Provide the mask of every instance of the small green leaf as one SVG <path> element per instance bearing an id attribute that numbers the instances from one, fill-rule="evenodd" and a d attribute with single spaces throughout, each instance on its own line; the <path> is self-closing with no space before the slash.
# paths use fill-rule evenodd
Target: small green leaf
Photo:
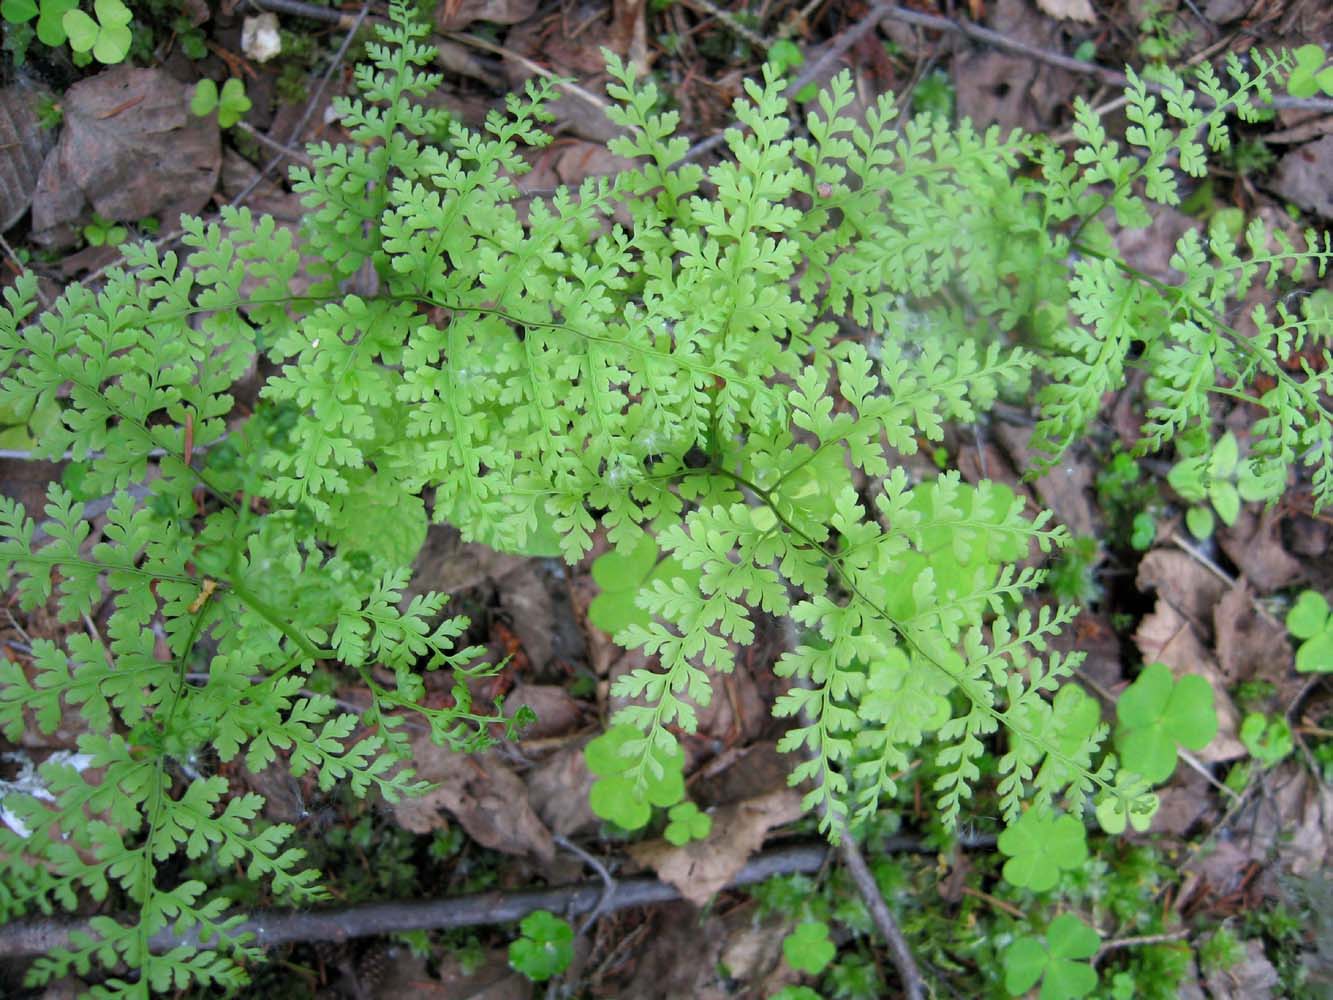
<path id="1" fill-rule="evenodd" d="M 99 28 L 96 22 L 87 14 L 80 10 L 74 9 L 65 13 L 62 20 L 63 29 L 68 39 L 71 48 L 76 52 L 82 53 L 91 50 L 98 40 Z"/>
<path id="2" fill-rule="evenodd" d="M 829 929 L 827 924 L 821 921 L 808 921 L 801 924 L 784 938 L 782 946 L 784 955 L 788 963 L 795 969 L 813 975 L 819 974 L 836 955 L 836 947 L 829 937 Z"/>
<path id="3" fill-rule="evenodd" d="M 203 78 L 196 85 L 190 107 L 192 114 L 201 117 L 208 115 L 217 107 L 219 94 L 216 83 L 208 78 Z"/>
<path id="4" fill-rule="evenodd" d="M 701 812 L 693 802 L 685 801 L 672 806 L 668 813 L 670 821 L 664 832 L 665 840 L 676 846 L 681 846 L 693 840 L 702 840 L 707 838 L 712 828 L 712 818 Z"/>
<path id="5" fill-rule="evenodd" d="M 62 46 L 67 41 L 67 34 L 63 24 L 63 19 L 67 13 L 76 9 L 78 5 L 78 0 L 42 0 L 40 7 L 40 14 L 36 29 L 37 37 L 43 44 L 53 47 Z"/>
<path id="6" fill-rule="evenodd" d="M 1215 509 L 1224 524 L 1229 526 L 1234 525 L 1238 517 L 1240 508 L 1240 495 L 1235 484 L 1229 481 L 1215 481 L 1210 490 L 1210 498 Z"/>
<path id="7" fill-rule="evenodd" d="M 1217 722 L 1211 687 L 1203 678 L 1191 675 L 1174 682 L 1170 668 L 1160 663 L 1154 663 L 1145 668 L 1136 681 L 1121 694 L 1116 706 L 1119 723 L 1114 737 L 1125 767 L 1154 783 L 1165 781 L 1174 770 L 1178 744 L 1193 750 L 1203 749 L 1217 732 Z"/>
<path id="8" fill-rule="evenodd" d="M 1084 828 L 1078 820 L 1068 815 L 1053 816 L 1048 810 L 1035 808 L 1028 810 L 997 839 L 1000 851 L 1009 857 L 1004 866 L 1003 875 L 1012 884 L 1039 892 L 1049 890 L 1056 884 L 1061 871 L 1078 867 L 1086 861 L 1088 855 Z"/>
<path id="9" fill-rule="evenodd" d="M 1270 768 L 1289 755 L 1295 749 L 1290 728 L 1283 718 L 1268 719 L 1263 713 L 1254 712 L 1247 715 L 1240 729 L 1240 739 L 1252 756 L 1261 762 L 1265 768 Z"/>
<path id="10" fill-rule="evenodd" d="M 1216 442 L 1208 465 L 1211 479 L 1222 479 L 1229 478 L 1234 474 L 1239 457 L 1239 445 L 1234 433 L 1228 431 Z"/>
<path id="11" fill-rule="evenodd" d="M 1306 640 L 1297 650 L 1295 665 L 1298 672 L 1305 673 L 1326 673 L 1333 672 L 1333 629 L 1326 630 Z"/>
<path id="12" fill-rule="evenodd" d="M 1191 533 L 1198 539 L 1207 539 L 1213 534 L 1215 523 L 1214 517 L 1210 509 L 1203 507 L 1191 507 L 1186 514 L 1186 524 Z"/>
<path id="13" fill-rule="evenodd" d="M 508 955 L 510 966 L 533 981 L 545 981 L 563 972 L 573 959 L 573 931 L 568 922 L 545 910 L 537 910 L 525 916 L 520 925 L 521 937 L 510 944 Z"/>
<path id="14" fill-rule="evenodd" d="M 1145 551 L 1151 547 L 1156 537 L 1156 523 L 1152 515 L 1146 512 L 1140 512 L 1133 518 L 1130 544 L 1136 551 Z"/>
<path id="15" fill-rule="evenodd" d="M 1097 987 L 1097 973 L 1086 960 L 1096 953 L 1100 943 L 1099 935 L 1075 916 L 1066 913 L 1056 917 L 1049 926 L 1044 940 L 1031 936 L 1022 937 L 1011 943 L 1004 953 L 1005 987 L 1011 995 L 1018 996 L 1032 988 L 1038 981 L 1042 981 L 1041 1000 L 1070 1000 L 1085 996 Z"/>
<path id="16" fill-rule="evenodd" d="M 34 0 L 4 0 L 0 5 L 0 15 L 5 21 L 15 24 L 22 24 L 37 16 L 38 8 Z"/>
<path id="17" fill-rule="evenodd" d="M 775 42 L 769 49 L 767 54 L 769 62 L 773 64 L 779 76 L 785 76 L 791 68 L 798 67 L 804 63 L 804 55 L 798 46 L 789 39 L 782 39 Z"/>
<path id="18" fill-rule="evenodd" d="M 1300 639 L 1309 639 L 1324 631 L 1329 624 L 1330 608 L 1328 602 L 1322 594 L 1313 590 L 1306 590 L 1300 594 L 1296 602 L 1288 613 L 1285 622 L 1286 626 L 1293 636 Z"/>
<path id="19" fill-rule="evenodd" d="M 243 82 L 239 78 L 231 77 L 223 85 L 218 100 L 218 119 L 220 128 L 228 128 L 237 123 L 252 106 L 251 102 L 246 94 Z"/>

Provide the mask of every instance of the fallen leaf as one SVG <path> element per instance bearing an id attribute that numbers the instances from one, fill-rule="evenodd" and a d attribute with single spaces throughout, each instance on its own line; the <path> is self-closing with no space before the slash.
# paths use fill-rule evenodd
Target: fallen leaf
<path id="1" fill-rule="evenodd" d="M 1227 691 L 1217 664 L 1188 620 L 1165 600 L 1159 600 L 1154 611 L 1143 619 L 1133 638 L 1146 663 L 1159 662 L 1169 666 L 1177 680 L 1188 673 L 1205 678 L 1212 689 L 1218 722 L 1218 732 L 1211 742 L 1195 756 L 1207 763 L 1230 760 L 1248 755 L 1238 738 L 1239 714 Z"/>
<path id="2" fill-rule="evenodd" d="M 1281 763 L 1267 778 L 1270 793 L 1261 798 L 1257 816 L 1251 827 L 1250 852 L 1265 857 L 1267 852 L 1275 852 L 1284 870 L 1299 876 L 1313 876 L 1324 870 L 1329 850 L 1329 832 L 1333 817 L 1333 787 L 1311 776 L 1303 761 L 1298 758 Z"/>
<path id="3" fill-rule="evenodd" d="M 188 112 L 189 88 L 164 71 L 118 66 L 69 86 L 63 101 L 64 127 L 58 145 L 46 156 L 32 202 L 33 239 L 48 245 L 66 245 L 76 238 L 75 226 L 89 207 L 109 220 L 135 220 L 149 216 L 160 217 L 164 228 L 174 227 L 179 213 L 198 213 L 214 192 L 221 164 L 220 136 L 215 118 L 194 116 Z"/>
<path id="4" fill-rule="evenodd" d="M 525 728 L 521 734 L 523 739 L 540 739 L 563 735 L 578 728 L 582 712 L 581 704 L 570 696 L 563 687 L 555 685 L 536 685 L 519 683 L 504 698 L 504 714 L 511 718 L 521 706 L 528 706 L 537 716 L 536 721 Z"/>
<path id="5" fill-rule="evenodd" d="M 45 157 L 56 141 L 57 131 L 41 127 L 36 111 L 39 102 L 51 96 L 43 91 L 29 86 L 16 85 L 0 89 L 0 232 L 7 230 L 21 218 L 31 204 L 34 188 Z"/>
<path id="6" fill-rule="evenodd" d="M 1275 510 L 1262 509 L 1257 513 L 1244 506 L 1236 523 L 1230 527 L 1222 526 L 1218 533 L 1218 542 L 1225 553 L 1257 590 L 1267 592 L 1289 585 L 1305 577 L 1302 567 L 1286 550 L 1279 535 L 1280 519 Z"/>
<path id="7" fill-rule="evenodd" d="M 1054 512 L 1056 517 L 1076 537 L 1098 535 L 1097 524 L 1090 500 L 1093 474 L 1090 464 L 1077 458 L 1072 453 L 1063 456 L 1060 462 L 1033 483 L 1033 489 L 1044 504 Z M 996 435 L 1012 457 L 1016 466 L 1021 469 L 1034 469 L 1040 463 L 1027 447 L 1034 431 L 1029 427 L 1020 427 L 1004 423 L 996 423 Z"/>
<path id="8" fill-rule="evenodd" d="M 554 833 L 569 837 L 597 828 L 601 821 L 591 810 L 589 794 L 595 779 L 587 767 L 581 746 L 569 746 L 559 750 L 525 774 L 529 803 L 545 825 Z"/>
<path id="9" fill-rule="evenodd" d="M 1286 200 L 1294 203 L 1304 210 L 1316 213 L 1326 218 L 1333 218 L 1333 134 L 1298 147 L 1282 157 L 1267 186 Z"/>
<path id="10" fill-rule="evenodd" d="M 1253 592 L 1243 580 L 1225 593 L 1214 609 L 1215 645 L 1219 666 L 1228 685 L 1255 678 L 1262 678 L 1277 683 L 1288 678 L 1293 654 L 1285 626 L 1277 620 L 1262 615 L 1255 609 Z"/>
<path id="11" fill-rule="evenodd" d="M 1037 0 L 1037 5 L 1043 12 L 1052 17 L 1063 20 L 1072 20 L 1087 23 L 1094 23 L 1096 19 L 1094 10 L 1088 0 Z"/>
<path id="12" fill-rule="evenodd" d="M 547 861 L 554 857 L 554 846 L 550 832 L 532 809 L 523 782 L 492 752 L 477 754 L 458 753 L 432 744 L 427 733 L 414 735 L 411 745 L 418 778 L 431 782 L 434 787 L 422 796 L 404 799 L 394 806 L 395 820 L 404 828 L 415 833 L 426 833 L 448 826 L 442 810 L 451 813 L 471 838 L 483 846 L 509 854 L 533 854 Z"/>
<path id="13" fill-rule="evenodd" d="M 1226 584 L 1201 563 L 1182 551 L 1172 548 L 1156 548 L 1147 553 L 1140 562 L 1135 585 L 1144 593 L 1156 590 L 1159 597 L 1187 619 L 1205 638 L 1211 631 L 1214 611 L 1226 590 Z"/>
<path id="14" fill-rule="evenodd" d="M 662 841 L 654 841 L 632 846 L 629 851 L 637 861 L 654 869 L 663 880 L 675 886 L 685 899 L 701 907 L 742 869 L 750 856 L 760 848 L 769 829 L 795 821 L 803 815 L 800 793 L 792 789 L 784 789 L 728 806 L 720 807 L 713 815 L 712 831 L 707 838 L 677 848 Z"/>
<path id="15" fill-rule="evenodd" d="M 460 31 L 475 21 L 483 21 L 496 24 L 515 24 L 530 19 L 537 10 L 537 0 L 451 0 L 437 10 L 436 23 L 440 31 Z"/>

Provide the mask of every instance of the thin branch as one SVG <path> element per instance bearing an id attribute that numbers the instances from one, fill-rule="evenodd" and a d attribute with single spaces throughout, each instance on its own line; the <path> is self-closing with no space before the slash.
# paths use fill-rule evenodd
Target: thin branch
<path id="1" fill-rule="evenodd" d="M 562 835 L 557 834 L 552 838 L 557 845 L 575 855 L 593 870 L 599 876 L 604 886 L 604 891 L 596 906 L 587 914 L 578 931 L 579 936 L 584 935 L 604 910 L 607 903 L 615 892 L 617 883 L 603 863 L 594 856 Z"/>
<path id="2" fill-rule="evenodd" d="M 595 881 L 549 889 L 483 893 L 429 900 L 399 900 L 324 911 L 272 911 L 256 913 L 236 928 L 236 933 L 252 933 L 256 944 L 264 949 L 295 942 L 334 941 L 395 933 L 513 923 L 539 908 L 574 915 L 593 912 L 601 905 L 602 912 L 680 900 L 678 889 L 651 877 L 619 880 L 608 898 L 605 884 Z M 15 922 L 0 928 L 0 957 L 7 958 L 48 954 L 52 949 L 69 947 L 72 932 L 91 933 L 86 921 L 41 920 Z M 729 884 L 730 888 L 753 884 L 778 875 L 817 872 L 827 859 L 828 847 L 821 843 L 778 848 L 758 854 Z M 195 937 L 164 931 L 154 936 L 151 943 L 153 951 L 165 951 L 182 943 L 197 944 Z M 905 843 L 906 849 L 926 850 L 918 840 Z"/>

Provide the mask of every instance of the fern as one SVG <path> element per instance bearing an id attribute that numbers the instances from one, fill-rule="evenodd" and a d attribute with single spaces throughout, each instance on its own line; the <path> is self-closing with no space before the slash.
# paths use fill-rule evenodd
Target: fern
<path id="1" fill-rule="evenodd" d="M 213 852 L 293 904 L 321 898 L 288 826 L 263 823 L 260 800 L 206 770 L 204 750 L 255 772 L 276 765 L 392 801 L 421 788 L 406 767 L 405 717 L 423 715 L 435 740 L 463 750 L 483 746 L 500 713 L 470 702 L 479 650 L 453 648 L 464 627 L 439 594 L 402 599 L 431 517 L 495 547 L 585 555 L 597 530 L 628 551 L 646 530 L 691 578 L 650 574 L 637 600 L 651 616 L 616 636 L 655 660 L 617 681 L 625 772 L 642 788 L 678 764 L 678 741 L 754 629 L 754 611 L 792 618 L 799 634 L 775 669 L 791 683 L 775 710 L 793 721 L 782 747 L 804 753 L 792 772 L 830 837 L 874 812 L 912 756 L 934 756 L 940 814 L 953 823 L 982 777 L 977 762 L 992 740 L 1003 741 L 997 794 L 1007 822 L 1029 802 L 1096 809 L 1105 826 L 1144 822 L 1155 802 L 1145 781 L 1115 766 L 1095 705 L 1068 682 L 1080 659 L 1048 650 L 1073 609 L 1018 610 L 1068 533 L 997 484 L 910 480 L 898 458 L 942 437 L 945 422 L 983 420 L 1001 392 L 1035 383 L 1042 414 L 1035 441 L 1051 461 L 1082 436 L 1106 392 L 1122 388 L 1131 357 L 1148 372 L 1143 451 L 1211 432 L 1211 401 L 1224 396 L 1259 408 L 1255 460 L 1280 474 L 1304 460 L 1321 507 L 1333 499 L 1328 369 L 1289 371 L 1285 358 L 1332 335 L 1327 318 L 1253 309 L 1254 336 L 1242 336 L 1227 318 L 1253 288 L 1323 277 L 1333 246 L 1310 233 L 1300 247 L 1254 223 L 1241 250 L 1188 232 L 1177 246 L 1172 284 L 1149 278 L 1114 251 L 1106 221 L 1139 228 L 1228 142 L 1227 116 L 1251 117 L 1289 63 L 1276 55 L 1228 63 L 1228 84 L 1202 66 L 1192 84 L 1166 75 L 1160 100 L 1130 77 L 1126 147 L 1110 140 L 1089 106 L 1078 105 L 1073 159 L 1040 138 L 900 117 L 890 95 L 853 120 L 851 79 L 836 77 L 798 130 L 776 73 L 748 82 L 721 162 L 706 169 L 679 161 L 687 145 L 654 89 L 609 55 L 617 152 L 637 166 L 519 206 L 522 147 L 543 145 L 549 85 L 533 84 L 475 133 L 418 103 L 436 83 L 421 29 L 398 2 L 355 78 L 361 96 L 334 105 L 352 141 L 310 148 L 311 166 L 292 175 L 308 211 L 299 237 L 242 209 L 186 224 L 183 256 L 139 246 L 97 293 L 75 285 L 39 316 L 30 278 L 7 290 L 0 314 L 0 401 L 21 411 L 57 400 L 62 422 L 40 445 L 50 458 L 69 450 L 87 467 L 84 490 L 115 495 L 105 523 L 96 527 L 77 498 L 53 485 L 40 527 L 18 503 L 0 498 L 0 572 L 27 609 L 53 600 L 70 638 L 35 642 L 30 664 L 0 663 L 0 727 L 14 740 L 29 726 L 79 731 L 79 757 L 42 768 L 50 798 L 13 800 L 27 836 L 0 831 L 5 914 L 118 897 L 137 912 L 129 924 L 99 916 L 90 935 L 36 964 L 34 983 L 97 963 L 115 971 L 98 995 L 140 997 L 197 983 L 231 989 L 256 955 L 220 896 L 196 881 L 172 881 L 173 860 Z M 359 677 L 373 701 L 359 720 L 304 686 L 320 661 Z M 239 414 L 230 391 L 262 353 L 274 367 L 251 416 Z M 423 670 L 451 671 L 453 707 L 426 708 Z M 105 639 L 78 629 L 110 597 Z M 156 952 L 153 938 L 168 929 L 195 943 Z"/>

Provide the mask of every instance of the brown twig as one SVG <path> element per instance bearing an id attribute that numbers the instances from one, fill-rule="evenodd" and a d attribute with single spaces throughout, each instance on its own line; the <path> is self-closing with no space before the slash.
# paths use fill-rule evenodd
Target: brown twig
<path id="1" fill-rule="evenodd" d="M 267 948 L 295 942 L 332 941 L 403 932 L 511 923 L 540 908 L 573 916 L 593 912 L 600 906 L 602 912 L 678 900 L 682 897 L 674 887 L 651 877 L 640 877 L 616 881 L 611 892 L 601 880 L 549 889 L 483 893 L 437 899 L 382 902 L 334 910 L 257 912 L 237 928 L 236 933 L 252 933 L 257 946 Z M 36 920 L 15 922 L 0 928 L 0 957 L 9 958 L 45 954 L 56 948 L 69 948 L 71 932 L 90 933 L 87 921 Z M 776 848 L 758 855 L 728 884 L 733 887 L 756 883 L 777 875 L 816 872 L 824 863 L 829 849 L 822 843 Z M 150 945 L 156 952 L 196 940 L 167 931 L 155 935 Z M 904 845 L 920 849 L 919 841 Z"/>

